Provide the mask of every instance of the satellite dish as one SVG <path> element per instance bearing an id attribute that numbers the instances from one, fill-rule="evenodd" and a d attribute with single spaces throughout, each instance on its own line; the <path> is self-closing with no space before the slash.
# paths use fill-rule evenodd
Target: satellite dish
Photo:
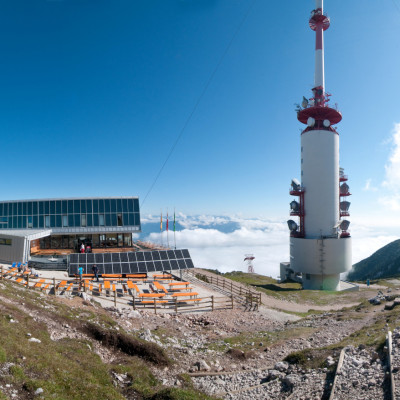
<path id="1" fill-rule="evenodd" d="M 328 128 L 331 124 L 329 120 L 325 119 L 323 122 L 324 127 Z"/>
<path id="2" fill-rule="evenodd" d="M 347 212 L 349 209 L 351 203 L 347 201 L 344 201 L 340 202 L 340 210 L 343 211 Z"/>
<path id="3" fill-rule="evenodd" d="M 292 232 L 297 230 L 298 226 L 296 222 L 292 220 L 288 220 L 287 223 L 290 231 L 292 231 Z"/>
<path id="4" fill-rule="evenodd" d="M 300 206 L 298 202 L 293 200 L 290 204 L 290 206 L 291 210 L 296 212 L 300 210 L 299 209 Z"/>
<path id="5" fill-rule="evenodd" d="M 350 221 L 346 220 L 343 220 L 340 225 L 340 229 L 344 231 L 346 231 L 348 228 L 350 224 Z"/>
<path id="6" fill-rule="evenodd" d="M 305 108 L 308 106 L 308 102 L 307 97 L 306 99 L 303 95 L 303 99 L 301 105 L 304 109 Z"/>
<path id="7" fill-rule="evenodd" d="M 300 190 L 301 186 L 300 182 L 297 179 L 293 178 L 291 182 L 291 187 L 292 185 L 293 190 L 298 191 L 296 190 Z"/>
<path id="8" fill-rule="evenodd" d="M 343 183 L 340 187 L 340 193 L 343 194 L 347 194 L 349 190 L 349 186 L 345 183 Z"/>
<path id="9" fill-rule="evenodd" d="M 313 127 L 315 124 L 315 119 L 311 117 L 309 117 L 307 121 L 307 125 L 310 127 Z"/>

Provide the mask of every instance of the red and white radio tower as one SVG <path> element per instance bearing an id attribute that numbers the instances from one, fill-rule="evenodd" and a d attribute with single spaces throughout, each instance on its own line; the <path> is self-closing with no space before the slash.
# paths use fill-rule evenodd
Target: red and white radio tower
<path id="1" fill-rule="evenodd" d="M 246 254 L 245 257 L 244 261 L 247 261 L 247 272 L 250 273 L 254 273 L 253 260 L 256 258 L 252 255 L 254 254 Z"/>
<path id="2" fill-rule="evenodd" d="M 312 89 L 313 96 L 308 99 L 304 97 L 297 111 L 297 119 L 306 126 L 301 135 L 301 182 L 295 179 L 292 180 L 290 194 L 298 198 L 290 203 L 290 215 L 299 217 L 298 224 L 293 220 L 287 221 L 290 232 L 290 271 L 302 274 L 303 288 L 308 289 L 340 290 L 340 274 L 351 269 L 351 239 L 348 230 L 350 222 L 342 217 L 349 215 L 348 211 L 350 204 L 345 198 L 350 195 L 347 177 L 339 166 L 339 134 L 334 126 L 341 121 L 342 115 L 336 108 L 329 105 L 329 95 L 325 90 L 323 32 L 329 28 L 330 20 L 323 12 L 323 0 L 316 0 L 316 7 L 311 14 L 309 25 L 316 35 L 314 85 Z M 281 276 L 288 275 L 282 270 L 288 263 L 281 263 Z"/>

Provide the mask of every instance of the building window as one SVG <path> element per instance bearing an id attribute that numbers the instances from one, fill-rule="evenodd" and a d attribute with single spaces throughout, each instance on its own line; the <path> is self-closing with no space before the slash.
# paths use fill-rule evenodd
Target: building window
<path id="1" fill-rule="evenodd" d="M 103 226 L 105 225 L 104 214 L 99 214 L 99 226 Z"/>
<path id="2" fill-rule="evenodd" d="M 68 221 L 68 215 L 63 215 L 62 218 L 62 225 L 63 227 L 67 227 L 69 226 Z"/>
<path id="3" fill-rule="evenodd" d="M 0 241 L 0 245 L 12 245 L 12 239 L 7 239 L 1 238 Z"/>
<path id="4" fill-rule="evenodd" d="M 310 280 L 310 274 L 306 274 L 306 280 Z"/>
<path id="5" fill-rule="evenodd" d="M 28 216 L 27 219 L 27 228 L 33 228 L 33 218 L 32 216 Z"/>
<path id="6" fill-rule="evenodd" d="M 117 215 L 117 226 L 123 226 L 122 214 L 120 213 L 118 214 Z"/>
<path id="7" fill-rule="evenodd" d="M 87 223 L 86 214 L 81 214 L 81 225 L 82 227 L 86 227 L 87 225 Z"/>
<path id="8" fill-rule="evenodd" d="M 50 217 L 51 216 L 47 215 L 45 217 L 45 228 L 50 228 Z"/>

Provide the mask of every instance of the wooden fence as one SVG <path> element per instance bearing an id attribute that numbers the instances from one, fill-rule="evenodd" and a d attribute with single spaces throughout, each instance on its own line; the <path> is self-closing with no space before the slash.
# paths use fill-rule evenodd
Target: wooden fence
<path id="1" fill-rule="evenodd" d="M 245 302 L 251 306 L 256 305 L 261 305 L 261 293 L 259 292 L 253 291 L 240 285 L 236 284 L 232 281 L 222 277 L 202 274 L 190 271 L 194 276 L 203 281 L 217 286 L 223 289 L 229 291 L 233 295 L 242 297 Z"/>

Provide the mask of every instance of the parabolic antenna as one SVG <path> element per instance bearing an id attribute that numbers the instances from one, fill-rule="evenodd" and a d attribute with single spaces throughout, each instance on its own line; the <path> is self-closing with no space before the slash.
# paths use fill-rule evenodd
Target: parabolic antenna
<path id="1" fill-rule="evenodd" d="M 340 229 L 344 231 L 346 231 L 348 228 L 350 224 L 350 221 L 346 220 L 343 220 L 340 225 Z"/>
<path id="2" fill-rule="evenodd" d="M 349 190 L 349 186 L 345 183 L 343 183 L 340 187 L 340 193 L 343 194 L 347 194 Z"/>
<path id="3" fill-rule="evenodd" d="M 290 208 L 291 210 L 296 212 L 300 210 L 299 209 L 300 206 L 298 202 L 293 200 L 290 204 Z"/>
<path id="4" fill-rule="evenodd" d="M 331 124 L 329 120 L 325 119 L 323 122 L 324 127 L 328 128 Z"/>
<path id="5" fill-rule="evenodd" d="M 346 212 L 348 211 L 351 203 L 347 201 L 343 201 L 341 202 L 340 203 L 340 210 Z"/>
<path id="6" fill-rule="evenodd" d="M 315 124 L 315 119 L 311 117 L 310 116 L 307 120 L 307 124 L 309 127 L 313 127 Z"/>
<path id="7" fill-rule="evenodd" d="M 296 222 L 292 220 L 288 220 L 287 223 L 290 231 L 296 231 L 298 227 L 297 223 Z"/>
<path id="8" fill-rule="evenodd" d="M 297 179 L 293 178 L 291 182 L 291 187 L 292 185 L 293 190 L 298 191 L 296 190 L 300 190 L 301 186 L 300 182 Z"/>

